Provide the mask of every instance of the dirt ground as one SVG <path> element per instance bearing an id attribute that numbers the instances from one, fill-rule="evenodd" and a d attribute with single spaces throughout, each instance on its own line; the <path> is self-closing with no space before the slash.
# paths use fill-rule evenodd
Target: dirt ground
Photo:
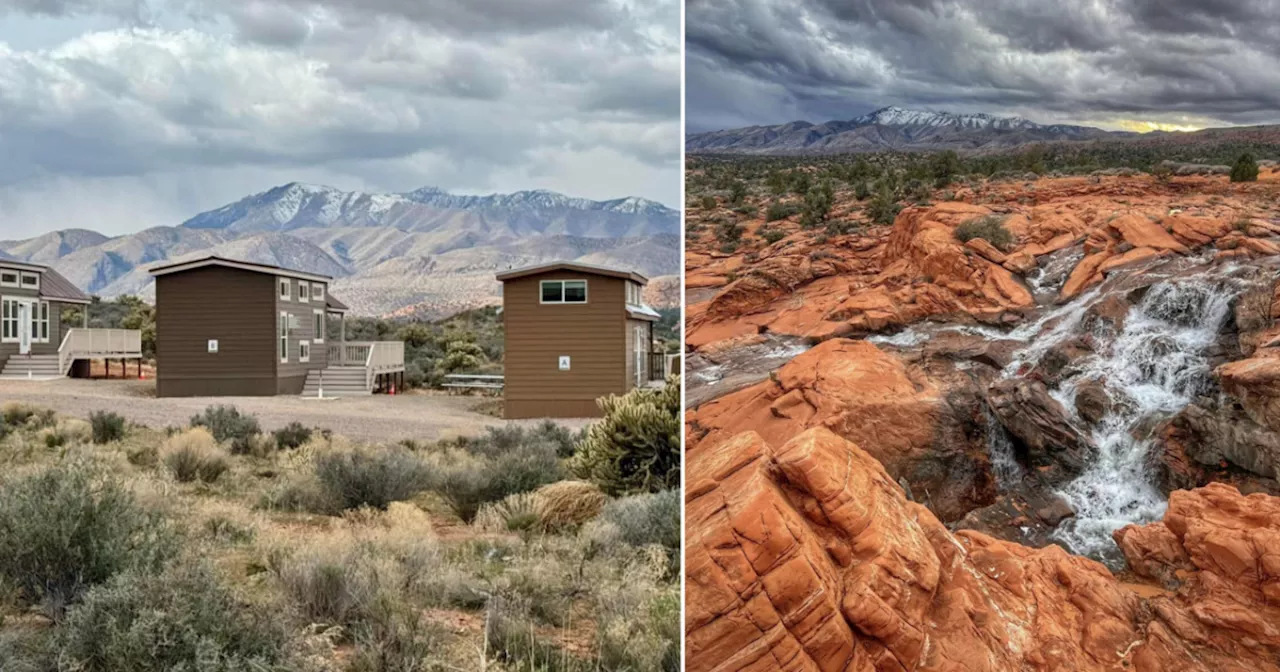
<path id="1" fill-rule="evenodd" d="M 433 440 L 481 433 L 487 426 L 516 423 L 537 424 L 536 420 L 506 421 L 474 410 L 491 400 L 482 397 L 421 394 L 372 396 L 320 400 L 293 396 L 259 397 L 225 397 L 155 398 L 154 380 L 103 380 L 62 379 L 51 381 L 0 381 L 0 403 L 17 400 L 52 409 L 60 413 L 85 418 L 93 411 L 104 410 L 119 413 L 131 421 L 152 427 L 185 426 L 193 416 L 212 404 L 230 404 L 257 417 L 263 429 L 270 432 L 295 420 L 308 426 L 332 430 L 336 434 L 362 441 Z M 589 424 L 591 419 L 557 419 L 558 423 L 576 429 Z"/>

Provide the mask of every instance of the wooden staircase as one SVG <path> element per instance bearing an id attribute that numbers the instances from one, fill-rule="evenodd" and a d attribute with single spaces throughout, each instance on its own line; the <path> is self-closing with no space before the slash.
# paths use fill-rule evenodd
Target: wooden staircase
<path id="1" fill-rule="evenodd" d="M 324 369 L 317 369 L 309 371 L 302 393 L 304 397 L 319 397 L 323 385 L 323 397 L 342 397 L 371 395 L 373 391 L 369 381 L 370 377 L 365 367 L 345 366 L 331 366 Z"/>
<path id="2" fill-rule="evenodd" d="M 9 380 L 47 380 L 61 378 L 65 376 L 62 366 L 61 357 L 57 354 L 35 355 L 20 355 L 16 354 L 9 357 L 0 373 L 0 381 Z"/>

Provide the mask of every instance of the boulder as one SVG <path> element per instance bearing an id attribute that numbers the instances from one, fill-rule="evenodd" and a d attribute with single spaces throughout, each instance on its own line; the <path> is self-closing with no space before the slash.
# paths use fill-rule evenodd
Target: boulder
<path id="1" fill-rule="evenodd" d="M 1049 484 L 1061 483 L 1081 473 L 1096 451 L 1096 446 L 1072 426 L 1062 405 L 1050 395 L 1046 386 L 1039 381 L 1024 379 L 1004 379 L 993 384 L 988 390 L 987 400 L 993 413 L 1019 445 L 1023 448 L 1030 464 Z"/>
<path id="2" fill-rule="evenodd" d="M 1222 364 L 1215 371 L 1215 375 L 1224 391 L 1238 399 L 1244 410 L 1253 421 L 1274 431 L 1280 431 L 1280 357 L 1255 357 Z"/>
<path id="3" fill-rule="evenodd" d="M 1075 409 L 1080 418 L 1093 425 L 1099 424 L 1103 418 L 1112 413 L 1114 409 L 1114 403 L 1104 383 L 1099 380 L 1087 380 L 1080 383 L 1076 388 L 1075 403 Z"/>

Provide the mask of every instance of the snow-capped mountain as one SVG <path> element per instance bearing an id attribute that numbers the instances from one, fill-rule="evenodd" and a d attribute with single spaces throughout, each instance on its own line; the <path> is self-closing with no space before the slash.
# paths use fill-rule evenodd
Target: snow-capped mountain
<path id="1" fill-rule="evenodd" d="M 679 274 L 679 212 L 638 197 L 596 202 L 547 191 L 530 191 L 484 196 L 455 195 L 430 187 L 399 195 L 349 191 L 291 182 L 195 216 L 177 226 L 156 228 L 112 238 L 82 228 L 60 231 L 21 241 L 0 241 L 0 256 L 52 265 L 87 292 L 106 297 L 135 293 L 150 300 L 154 293 L 148 266 L 210 254 L 306 270 L 335 277 L 334 290 L 360 314 L 411 313 L 436 317 L 497 301 L 499 286 L 493 276 L 499 270 L 557 260 L 576 260 L 632 268 L 653 278 Z"/>
<path id="2" fill-rule="evenodd" d="M 773 126 L 758 126 L 688 135 L 685 146 L 689 152 L 723 153 L 794 154 L 894 150 L 995 149 L 1014 147 L 1027 143 L 1063 140 L 1082 140 L 1133 135 L 1125 133 L 1113 133 L 1090 127 L 1057 124 L 1042 125 L 1020 117 L 1001 117 L 983 113 L 961 114 L 946 112 L 910 110 L 893 106 L 880 109 L 847 121 L 831 121 L 821 124 L 799 121 Z"/>

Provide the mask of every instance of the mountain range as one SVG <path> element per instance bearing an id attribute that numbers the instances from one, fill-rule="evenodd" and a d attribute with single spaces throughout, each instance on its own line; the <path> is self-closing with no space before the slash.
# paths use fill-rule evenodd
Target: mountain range
<path id="1" fill-rule="evenodd" d="M 886 107 L 847 121 L 830 121 L 818 124 L 800 120 L 781 125 L 749 127 L 686 135 L 686 150 L 690 153 L 791 154 L 811 154 L 884 150 L 1005 149 L 1033 142 L 1094 140 L 1133 137 L 1135 133 L 1106 131 L 1092 127 L 1060 124 L 1042 125 L 1020 117 L 1001 117 L 985 114 L 962 114 L 909 110 L 897 107 Z"/>
<path id="2" fill-rule="evenodd" d="M 0 241 L 0 257 L 52 266 L 87 292 L 107 298 L 133 293 L 151 301 L 155 292 L 147 269 L 154 264 L 213 254 L 334 276 L 333 291 L 361 315 L 418 315 L 431 319 L 499 301 L 500 286 L 493 276 L 499 270 L 559 260 L 572 260 L 634 269 L 655 279 L 655 295 L 665 296 L 671 282 L 679 283 L 680 213 L 659 203 L 635 197 L 596 202 L 547 191 L 525 191 L 485 196 L 458 195 L 432 188 L 394 194 L 343 191 L 327 187 L 292 182 L 198 215 L 176 226 L 162 226 L 112 238 L 86 229 L 67 229 L 24 240 Z"/>

